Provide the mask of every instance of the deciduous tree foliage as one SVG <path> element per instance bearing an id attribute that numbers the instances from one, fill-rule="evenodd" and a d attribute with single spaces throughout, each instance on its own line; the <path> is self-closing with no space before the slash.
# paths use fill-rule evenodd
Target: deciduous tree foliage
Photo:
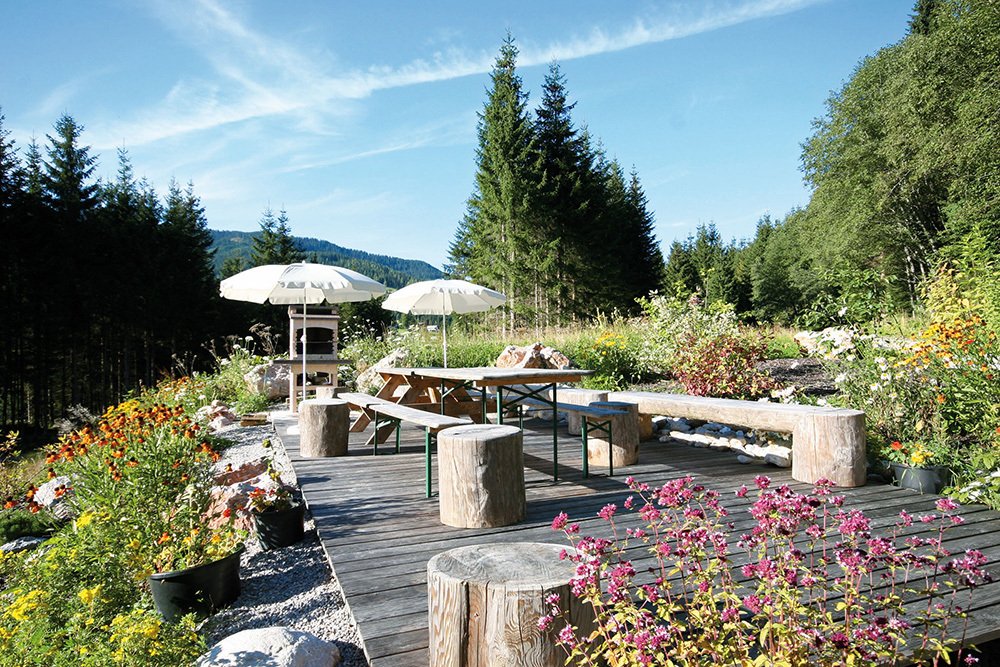
<path id="1" fill-rule="evenodd" d="M 992 0 L 919 0 L 915 5 L 907 37 L 863 60 L 843 87 L 828 99 L 826 113 L 814 122 L 814 132 L 803 144 L 802 167 L 812 193 L 807 208 L 790 213 L 784 220 L 762 223 L 753 242 L 743 247 L 733 244 L 750 270 L 751 300 L 744 312 L 765 319 L 804 320 L 813 325 L 833 323 L 855 295 L 879 295 L 891 309 L 913 309 L 925 287 L 943 267 L 956 269 L 968 293 L 984 303 L 1000 303 L 996 258 L 1000 252 L 1000 4 Z M 691 287 L 685 263 L 695 259 L 673 251 L 668 266 L 668 284 L 679 276 Z M 722 266 L 724 252 L 710 263 Z M 874 313 L 876 309 L 866 307 L 857 312 Z"/>

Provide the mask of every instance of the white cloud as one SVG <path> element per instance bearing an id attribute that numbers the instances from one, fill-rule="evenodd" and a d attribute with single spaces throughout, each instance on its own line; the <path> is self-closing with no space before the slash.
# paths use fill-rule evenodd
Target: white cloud
<path id="1" fill-rule="evenodd" d="M 348 102 L 368 97 L 376 91 L 441 81 L 488 72 L 495 56 L 490 51 L 472 54 L 452 49 L 398 66 L 373 65 L 366 70 L 339 72 L 332 57 L 304 50 L 255 31 L 219 0 L 196 0 L 191 4 L 165 0 L 155 5 L 158 16 L 192 44 L 211 66 L 217 78 L 179 81 L 159 104 L 143 111 L 125 124 L 91 128 L 95 147 L 107 148 L 125 143 L 134 146 L 262 117 L 289 116 L 297 117 L 303 127 L 323 126 L 325 118 L 355 111 Z M 824 0 L 756 0 L 745 2 L 700 5 L 702 13 L 693 17 L 637 19 L 632 25 L 617 31 L 595 28 L 581 37 L 542 46 L 521 40 L 520 65 L 528 66 L 576 59 L 694 35 L 765 17 L 791 12 Z"/>

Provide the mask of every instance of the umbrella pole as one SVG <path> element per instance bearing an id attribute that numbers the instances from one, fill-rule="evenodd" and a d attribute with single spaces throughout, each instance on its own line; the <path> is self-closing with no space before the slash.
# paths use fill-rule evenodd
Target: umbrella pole
<path id="1" fill-rule="evenodd" d="M 307 314 L 306 291 L 304 288 L 303 309 L 303 324 L 301 342 L 302 340 L 302 379 L 301 383 L 302 391 L 302 401 L 306 400 L 307 368 L 306 358 L 307 350 Z"/>
<path id="2" fill-rule="evenodd" d="M 443 314 L 442 317 L 443 344 L 444 368 L 448 368 L 447 355 L 447 315 Z"/>

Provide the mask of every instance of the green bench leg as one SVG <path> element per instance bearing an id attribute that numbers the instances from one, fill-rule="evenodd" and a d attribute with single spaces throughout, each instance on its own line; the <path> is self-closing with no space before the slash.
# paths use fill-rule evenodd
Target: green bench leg
<path id="1" fill-rule="evenodd" d="M 588 418 L 584 416 L 581 420 L 581 424 L 583 465 L 583 478 L 589 477 L 588 444 L 589 431 L 594 430 L 607 434 L 608 438 L 609 452 L 609 477 L 614 477 L 612 422 L 611 420 L 594 423 L 590 422 Z"/>
<path id="2" fill-rule="evenodd" d="M 400 441 L 401 421 L 393 418 L 388 418 L 382 419 L 377 411 L 374 411 L 374 440 L 373 455 L 377 455 L 378 449 L 378 445 L 379 431 L 383 425 L 393 424 L 395 433 L 395 453 L 400 453 Z"/>

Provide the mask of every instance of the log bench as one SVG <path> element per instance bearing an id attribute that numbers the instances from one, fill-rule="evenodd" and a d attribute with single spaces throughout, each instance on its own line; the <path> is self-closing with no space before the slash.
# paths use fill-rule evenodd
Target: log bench
<path id="1" fill-rule="evenodd" d="M 447 427 L 466 425 L 469 421 L 399 404 L 363 393 L 340 393 L 339 399 L 347 402 L 350 406 L 367 414 L 373 420 L 375 433 L 373 455 L 377 455 L 379 429 L 383 426 L 391 426 L 396 433 L 395 452 L 399 453 L 399 430 L 402 421 L 423 427 L 425 431 L 425 492 L 427 497 L 431 497 L 431 459 L 433 444 L 439 431 Z"/>
<path id="2" fill-rule="evenodd" d="M 299 407 L 300 439 L 300 454 L 305 457 L 317 457 L 346 456 L 348 448 L 349 411 L 347 402 L 342 400 L 323 398 L 301 400 Z"/>
<path id="3" fill-rule="evenodd" d="M 438 438 L 439 512 L 441 523 L 450 526 L 464 528 L 488 528 L 512 525 L 524 519 L 526 507 L 524 472 L 522 430 L 516 426 L 487 424 L 470 424 L 445 429 Z"/>
<path id="4" fill-rule="evenodd" d="M 776 432 L 792 434 L 792 477 L 798 481 L 813 484 L 822 478 L 842 487 L 855 487 L 864 485 L 866 477 L 866 452 L 865 413 L 857 410 L 735 400 L 650 392 L 609 392 L 608 400 L 638 404 L 639 413 L 711 421 Z"/>

